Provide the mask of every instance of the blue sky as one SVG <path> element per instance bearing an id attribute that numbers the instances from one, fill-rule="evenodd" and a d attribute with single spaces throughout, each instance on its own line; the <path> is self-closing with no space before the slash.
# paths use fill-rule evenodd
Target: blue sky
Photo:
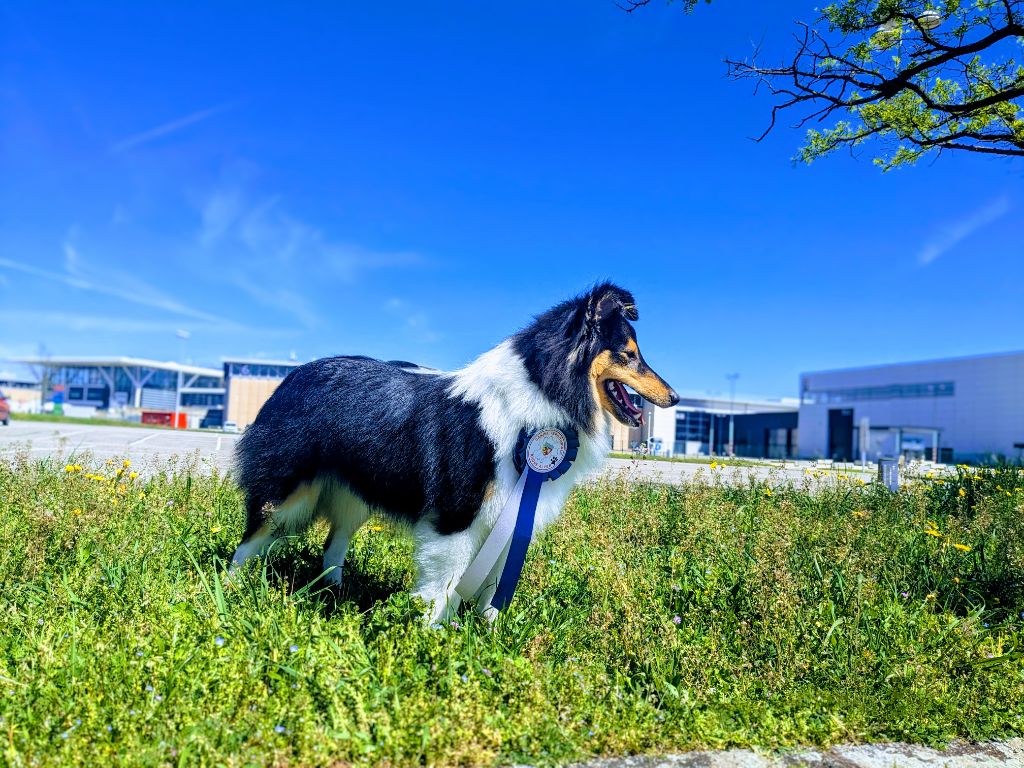
<path id="1" fill-rule="evenodd" d="M 863 157 L 837 156 L 808 167 L 791 163 L 802 134 L 784 126 L 760 145 L 749 140 L 767 124 L 769 101 L 724 78 L 723 56 L 743 56 L 759 41 L 767 54 L 785 54 L 794 19 L 812 19 L 814 3 L 719 0 L 687 17 L 678 7 L 657 5 L 627 16 L 611 2 L 554 3 L 168 4 L 6 4 L 0 19 L 0 358 L 38 353 L 180 357 L 179 328 L 192 332 L 184 354 L 196 363 L 217 365 L 222 356 L 311 357 L 356 352 L 450 368 L 464 364 L 553 303 L 605 277 L 632 289 L 640 308 L 639 339 L 646 358 L 679 390 L 722 392 L 729 372 L 740 372 L 739 392 L 795 396 L 799 371 L 1020 348 L 1024 282 L 1024 163 L 952 155 L 884 176 Z"/>

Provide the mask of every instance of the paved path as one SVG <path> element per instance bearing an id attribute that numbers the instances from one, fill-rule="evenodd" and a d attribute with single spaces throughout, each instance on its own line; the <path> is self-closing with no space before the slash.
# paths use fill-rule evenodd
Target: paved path
<path id="1" fill-rule="evenodd" d="M 143 472 L 174 456 L 184 457 L 197 455 L 206 464 L 227 470 L 232 460 L 234 445 L 240 435 L 209 432 L 182 431 L 178 432 L 168 429 L 98 425 L 94 426 L 71 423 L 24 421 L 12 420 L 8 427 L 0 427 L 0 456 L 10 455 L 25 451 L 37 458 L 59 455 L 68 461 L 75 453 L 90 452 L 98 459 L 129 457 Z"/>
<path id="2" fill-rule="evenodd" d="M 704 751 L 657 757 L 633 757 L 598 760 L 578 765 L 573 768 L 790 768 L 796 766 L 812 766 L 819 768 L 1024 768 L 1024 738 L 1003 741 L 974 744 L 958 742 L 941 751 L 926 747 L 896 743 L 840 746 L 825 751 L 801 750 L 777 756 L 763 756 L 748 750 Z"/>
<path id="3" fill-rule="evenodd" d="M 78 424 L 62 422 L 14 421 L 7 427 L 0 426 L 0 456 L 26 451 L 35 457 L 60 455 L 67 459 L 74 454 L 88 451 L 100 459 L 128 457 L 143 472 L 160 464 L 172 456 L 187 457 L 198 455 L 202 465 L 215 466 L 223 471 L 230 469 L 235 444 L 241 435 L 215 432 L 175 431 L 170 429 Z M 700 472 L 707 476 L 714 474 L 729 482 L 746 482 L 748 478 L 772 478 L 781 482 L 789 480 L 799 483 L 814 479 L 805 471 L 812 466 L 807 462 L 787 462 L 784 468 L 777 462 L 747 467 L 728 467 L 712 470 L 708 464 L 644 460 L 610 459 L 602 473 L 613 475 L 623 473 L 631 479 L 650 479 L 675 484 L 692 477 Z M 869 474 L 850 469 L 849 475 L 870 480 Z"/>

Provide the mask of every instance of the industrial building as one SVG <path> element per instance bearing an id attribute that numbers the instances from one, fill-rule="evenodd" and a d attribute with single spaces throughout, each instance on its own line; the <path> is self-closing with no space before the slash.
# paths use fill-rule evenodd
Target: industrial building
<path id="1" fill-rule="evenodd" d="M 727 455 L 766 458 L 788 458 L 796 456 L 798 440 L 798 399 L 778 399 L 736 398 L 711 395 L 682 395 L 678 405 L 665 409 L 659 408 L 633 394 L 634 403 L 644 411 L 644 424 L 636 429 L 617 424 L 612 429 L 612 443 L 614 451 L 631 451 L 643 445 L 654 455 L 672 456 Z"/>
<path id="2" fill-rule="evenodd" d="M 961 461 L 975 462 L 1018 457 L 1024 445 L 1024 351 L 810 373 L 800 376 L 799 455 L 810 458 L 822 456 L 846 461 L 859 459 L 862 449 L 870 461 L 883 456 L 901 456 L 946 462 Z"/>
<path id="3" fill-rule="evenodd" d="M 19 410 L 58 410 L 66 415 L 89 416 L 100 413 L 125 420 L 154 424 L 216 428 L 233 421 L 241 428 L 252 422 L 262 405 L 290 370 L 298 366 L 298 362 L 226 358 L 221 369 L 130 357 L 47 357 L 18 360 L 34 372 L 39 381 L 26 391 L 24 382 L 0 383 L 0 390 L 17 393 L 27 404 Z"/>
<path id="4" fill-rule="evenodd" d="M 198 427 L 209 411 L 223 409 L 225 391 L 221 370 L 171 362 L 166 362 L 130 357 L 46 357 L 19 360 L 35 371 L 39 379 L 42 407 L 61 411 L 69 415 L 89 416 L 98 411 L 145 423 Z"/>
<path id="5" fill-rule="evenodd" d="M 301 364 L 295 361 L 274 361 L 251 359 L 228 359 L 223 362 L 223 379 L 226 392 L 226 419 L 235 422 L 239 428 L 243 428 L 254 421 L 259 410 L 289 372 Z"/>

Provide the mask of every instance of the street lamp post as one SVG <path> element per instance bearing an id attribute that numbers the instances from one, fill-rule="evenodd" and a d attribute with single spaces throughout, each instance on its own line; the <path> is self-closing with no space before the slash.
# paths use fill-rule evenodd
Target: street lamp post
<path id="1" fill-rule="evenodd" d="M 730 383 L 730 409 L 729 424 L 728 447 L 728 452 L 730 457 L 735 457 L 734 446 L 734 414 L 735 392 L 735 385 L 736 381 L 739 377 L 739 373 L 726 374 L 727 379 Z"/>
<path id="2" fill-rule="evenodd" d="M 175 410 L 173 428 L 177 429 L 179 425 L 179 417 L 181 406 L 181 391 L 183 384 L 183 372 L 179 366 L 175 395 Z M 175 334 L 180 341 L 181 355 L 181 361 L 178 366 L 184 364 L 186 343 L 191 334 L 188 330 L 179 329 Z"/>

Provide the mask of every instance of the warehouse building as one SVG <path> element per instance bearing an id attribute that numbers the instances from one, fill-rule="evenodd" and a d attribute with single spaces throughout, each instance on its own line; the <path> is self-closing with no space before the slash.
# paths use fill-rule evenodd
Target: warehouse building
<path id="1" fill-rule="evenodd" d="M 847 461 L 860 459 L 862 450 L 869 461 L 889 455 L 940 461 L 988 461 L 1019 456 L 1024 444 L 1024 351 L 940 360 L 808 373 L 801 375 L 799 412 L 800 456 L 824 457 Z"/>
<path id="2" fill-rule="evenodd" d="M 41 402 L 41 390 L 38 382 L 30 372 L 8 369 L 0 370 L 0 392 L 6 399 L 12 412 L 29 412 L 39 409 Z"/>
<path id="3" fill-rule="evenodd" d="M 254 421 L 262 406 L 289 372 L 301 364 L 296 361 L 281 361 L 233 358 L 225 360 L 223 364 L 223 377 L 226 393 L 226 419 L 234 422 L 242 429 Z"/>

